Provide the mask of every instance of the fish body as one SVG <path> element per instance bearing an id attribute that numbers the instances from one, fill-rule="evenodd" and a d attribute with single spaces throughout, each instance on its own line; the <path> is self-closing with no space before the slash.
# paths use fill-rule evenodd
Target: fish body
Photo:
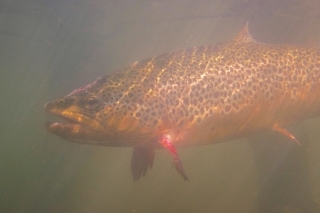
<path id="1" fill-rule="evenodd" d="M 176 168 L 183 178 L 187 179 L 175 147 L 194 146 L 222 142 L 243 137 L 264 130 L 276 130 L 290 137 L 295 140 L 294 136 L 283 128 L 287 125 L 304 119 L 320 116 L 320 50 L 316 48 L 307 48 L 285 45 L 274 45 L 259 43 L 250 36 L 247 25 L 231 42 L 201 46 L 161 55 L 134 63 L 128 67 L 120 69 L 97 80 L 91 84 L 76 90 L 64 98 L 46 104 L 45 111 L 73 121 L 65 124 L 48 122 L 46 126 L 48 131 L 68 140 L 80 143 L 121 147 L 134 147 L 131 167 L 134 179 L 139 179 L 152 165 L 154 154 L 154 149 L 165 148 L 171 152 L 175 161 Z"/>

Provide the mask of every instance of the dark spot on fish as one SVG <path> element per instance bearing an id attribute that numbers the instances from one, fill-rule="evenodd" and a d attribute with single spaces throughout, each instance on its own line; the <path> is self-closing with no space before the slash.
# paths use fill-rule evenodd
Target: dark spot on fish
<path id="1" fill-rule="evenodd" d="M 231 110 L 231 106 L 229 105 L 227 105 L 224 107 L 225 111 L 225 112 L 229 112 Z"/>
<path id="2" fill-rule="evenodd" d="M 143 117 L 142 119 L 145 121 L 148 121 L 149 117 L 146 115 L 144 116 Z"/>
<path id="3" fill-rule="evenodd" d="M 140 111 L 139 113 L 138 111 L 135 115 L 136 117 L 140 117 L 141 115 Z"/>
<path id="4" fill-rule="evenodd" d="M 220 93 L 219 91 L 218 91 L 214 91 L 213 96 L 213 97 L 217 99 L 218 97 L 219 99 Z"/>

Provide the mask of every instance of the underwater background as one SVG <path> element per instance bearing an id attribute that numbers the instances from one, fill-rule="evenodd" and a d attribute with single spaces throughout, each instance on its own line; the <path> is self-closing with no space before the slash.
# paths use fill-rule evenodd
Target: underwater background
<path id="1" fill-rule="evenodd" d="M 273 212 L 320 212 L 320 118 L 311 119 L 288 128 L 302 143 L 301 147 L 277 133 L 268 132 L 239 140 L 213 145 L 178 149 L 191 182 L 183 181 L 173 168 L 171 158 L 165 150 L 157 150 L 153 167 L 143 179 L 133 183 L 130 170 L 132 148 L 115 148 L 74 144 L 48 133 L 43 126 L 51 117 L 42 110 L 45 103 L 64 96 L 77 88 L 93 82 L 97 77 L 140 60 L 164 53 L 198 45 L 229 41 L 241 30 L 248 20 L 251 35 L 259 42 L 320 47 L 320 4 L 317 0 L 112 0 L 1 0 L 0 8 L 0 212 L 31 213 L 37 212 L 82 213 L 127 212 L 138 213 L 152 212 L 183 213 L 234 212 L 240 213 Z"/>

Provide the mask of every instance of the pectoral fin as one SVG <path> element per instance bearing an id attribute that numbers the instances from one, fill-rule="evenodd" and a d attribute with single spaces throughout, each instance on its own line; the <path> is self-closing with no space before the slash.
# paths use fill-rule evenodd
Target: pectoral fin
<path id="1" fill-rule="evenodd" d="M 135 181 L 139 179 L 143 176 L 145 176 L 146 173 L 149 167 L 151 169 L 153 164 L 155 153 L 153 148 L 151 148 L 143 146 L 136 146 L 138 147 L 134 147 L 134 148 L 131 161 L 131 170 L 134 182 Z"/>
<path id="2" fill-rule="evenodd" d="M 189 181 L 189 180 L 185 172 L 181 161 L 176 149 L 173 145 L 171 141 L 171 139 L 170 135 L 165 134 L 160 137 L 159 136 L 158 142 L 171 153 L 172 157 L 173 157 L 174 163 L 175 168 L 180 175 L 181 175 L 184 180 Z"/>

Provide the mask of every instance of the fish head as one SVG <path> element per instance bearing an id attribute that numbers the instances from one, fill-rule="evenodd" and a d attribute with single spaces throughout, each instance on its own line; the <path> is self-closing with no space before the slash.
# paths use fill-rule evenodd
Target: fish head
<path id="1" fill-rule="evenodd" d="M 45 105 L 45 111 L 51 114 L 55 115 L 64 119 L 64 123 L 46 121 L 46 129 L 50 132 L 67 140 L 79 143 L 112 146 L 134 146 L 134 141 L 141 141 L 142 133 L 135 131 L 139 125 L 139 120 L 134 117 L 132 111 L 137 107 L 124 103 L 129 103 L 126 101 L 128 88 L 120 81 L 116 79 L 123 79 L 116 76 L 110 77 L 106 76 L 97 80 L 94 83 L 78 89 L 74 91 L 64 98 L 50 102 Z"/>

